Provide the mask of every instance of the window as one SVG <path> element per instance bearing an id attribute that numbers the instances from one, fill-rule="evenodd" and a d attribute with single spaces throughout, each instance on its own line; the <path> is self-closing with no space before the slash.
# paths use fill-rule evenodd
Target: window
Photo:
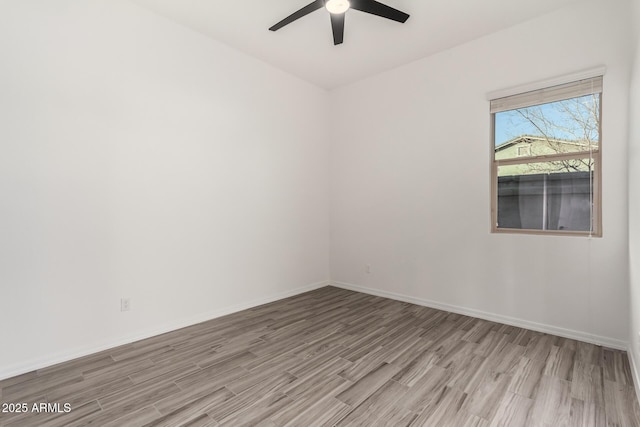
<path id="1" fill-rule="evenodd" d="M 527 145 L 523 146 L 521 146 L 517 147 L 519 157 L 526 156 L 530 156 L 531 154 L 531 147 Z"/>
<path id="2" fill-rule="evenodd" d="M 601 236 L 601 110 L 602 76 L 491 100 L 492 134 L 492 232 L 502 232 Z"/>

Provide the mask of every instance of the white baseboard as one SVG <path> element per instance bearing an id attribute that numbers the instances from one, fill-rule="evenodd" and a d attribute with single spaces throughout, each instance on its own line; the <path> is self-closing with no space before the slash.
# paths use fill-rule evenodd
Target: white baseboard
<path id="1" fill-rule="evenodd" d="M 36 358 L 17 364 L 0 368 L 0 380 L 12 377 L 89 355 L 123 345 L 193 325 L 227 315 L 300 294 L 330 285 L 329 281 L 320 282 L 283 292 L 273 294 L 267 297 L 252 300 L 248 302 L 203 313 L 187 318 L 171 322 L 114 340 L 110 340 L 84 347 L 79 347 L 60 353 Z"/>
<path id="2" fill-rule="evenodd" d="M 637 365 L 635 359 L 631 346 L 628 347 L 627 352 L 632 373 L 633 380 L 636 393 L 636 397 L 640 404 L 640 377 L 638 373 Z"/>
<path id="3" fill-rule="evenodd" d="M 628 346 L 627 342 L 622 340 L 591 334 L 585 332 L 567 329 L 554 326 L 487 312 L 460 306 L 443 303 L 382 290 L 369 288 L 342 282 L 333 281 L 330 285 L 340 288 L 410 303 L 468 316 L 505 324 L 577 340 L 620 350 L 627 350 Z"/>

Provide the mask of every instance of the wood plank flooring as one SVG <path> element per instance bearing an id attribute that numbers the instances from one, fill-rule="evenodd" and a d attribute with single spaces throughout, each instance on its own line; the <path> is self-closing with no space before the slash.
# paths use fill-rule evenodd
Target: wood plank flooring
<path id="1" fill-rule="evenodd" d="M 48 426 L 304 426 L 640 426 L 640 413 L 626 353 L 564 338 L 331 287 L 325 288 L 9 379 L 0 381 L 0 402 L 9 403 L 34 403 L 71 404 L 70 413 L 0 413 L 1 426 Z"/>

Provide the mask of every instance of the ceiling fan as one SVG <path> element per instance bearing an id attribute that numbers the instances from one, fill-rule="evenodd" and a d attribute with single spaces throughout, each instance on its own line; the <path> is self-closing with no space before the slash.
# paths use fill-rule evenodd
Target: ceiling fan
<path id="1" fill-rule="evenodd" d="M 316 0 L 295 12 L 268 29 L 271 31 L 275 31 L 312 12 L 324 7 L 328 10 L 330 14 L 334 43 L 336 45 L 343 43 L 344 34 L 345 14 L 348 9 L 358 10 L 402 23 L 406 22 L 410 15 L 374 0 Z"/>

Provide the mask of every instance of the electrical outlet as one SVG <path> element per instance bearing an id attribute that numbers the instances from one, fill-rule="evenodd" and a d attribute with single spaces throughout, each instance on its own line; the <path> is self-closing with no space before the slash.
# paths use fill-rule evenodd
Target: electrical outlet
<path id="1" fill-rule="evenodd" d="M 130 298 L 122 298 L 121 301 L 121 310 L 122 312 L 127 311 L 129 311 L 131 307 L 131 303 Z"/>
<path id="2" fill-rule="evenodd" d="M 365 273 L 370 274 L 371 272 L 371 266 L 370 264 L 366 264 L 365 267 Z"/>

